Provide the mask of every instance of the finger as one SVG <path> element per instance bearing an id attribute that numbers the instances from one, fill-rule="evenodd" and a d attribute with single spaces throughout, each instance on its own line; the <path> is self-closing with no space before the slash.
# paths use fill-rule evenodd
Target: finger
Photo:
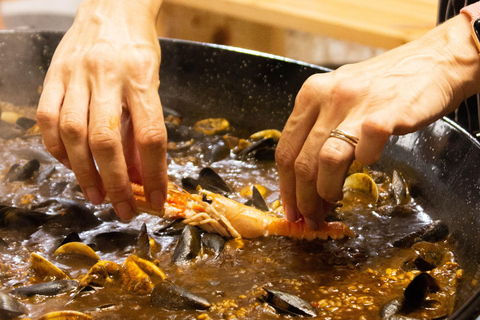
<path id="1" fill-rule="evenodd" d="M 128 104 L 131 111 L 135 140 L 140 158 L 142 177 L 146 198 L 155 209 L 162 209 L 167 196 L 167 187 L 168 181 L 167 174 L 166 151 L 167 138 L 163 115 L 160 100 L 156 86 L 152 86 L 147 90 L 130 90 L 127 96 Z"/>
<path id="2" fill-rule="evenodd" d="M 383 112 L 379 112 L 370 116 L 362 125 L 358 144 L 356 148 L 355 155 L 356 159 L 361 162 L 368 165 L 372 164 L 380 158 L 384 147 L 393 131 L 390 119 L 392 118 Z"/>
<path id="3" fill-rule="evenodd" d="M 143 185 L 142 179 L 141 166 L 140 158 L 138 150 L 136 146 L 134 137 L 133 126 L 130 113 L 124 110 L 122 114 L 121 127 L 122 140 L 124 155 L 127 167 L 128 174 L 130 181 L 134 182 L 140 185 Z"/>
<path id="4" fill-rule="evenodd" d="M 120 119 L 122 110 L 120 96 L 121 98 L 121 91 L 119 83 L 114 84 L 106 78 L 101 81 L 93 80 L 92 85 L 93 90 L 90 103 L 89 130 L 89 136 L 88 141 L 90 149 L 98 167 L 105 191 L 111 202 L 115 211 L 119 217 L 125 220 L 133 218 L 136 209 L 136 205 L 129 179 L 121 141 L 120 126 Z"/>
<path id="5" fill-rule="evenodd" d="M 345 178 L 345 175 L 350 165 L 354 158 L 355 148 L 351 143 L 338 138 L 329 136 L 329 137 L 325 142 L 318 155 L 318 172 L 316 188 L 319 195 L 327 201 L 331 202 L 335 202 L 342 199 L 343 195 L 342 189 Z M 338 129 L 355 136 L 353 129 L 346 129 L 338 128 Z"/>
<path id="6" fill-rule="evenodd" d="M 102 187 L 102 182 L 96 168 L 88 143 L 88 113 L 90 94 L 87 83 L 73 79 L 71 79 L 70 84 L 67 90 L 60 115 L 60 135 L 65 146 L 72 169 L 81 188 L 86 198 L 94 204 L 101 204 L 105 198 L 105 193 Z"/>
<path id="7" fill-rule="evenodd" d="M 312 76 L 305 82 L 296 99 L 294 108 L 282 132 L 280 140 L 276 149 L 275 157 L 278 169 L 280 190 L 283 205 L 287 220 L 293 222 L 299 219 L 301 215 L 297 208 L 295 162 L 302 149 L 303 145 L 316 121 L 319 109 L 316 103 L 315 95 L 317 95 L 316 76 Z"/>
<path id="8" fill-rule="evenodd" d="M 295 175 L 297 208 L 307 224 L 312 230 L 317 230 L 324 220 L 325 214 L 323 207 L 323 200 L 318 193 L 316 181 L 317 180 L 318 164 L 317 157 L 320 149 L 325 141 L 328 130 L 322 125 L 317 125 L 311 131 L 300 153 L 295 162 Z"/>
<path id="9" fill-rule="evenodd" d="M 43 138 L 46 148 L 56 159 L 67 167 L 71 169 L 66 150 L 60 136 L 59 127 L 59 118 L 61 106 L 62 106 L 65 92 L 65 88 L 62 79 L 47 75 L 44 86 L 39 102 L 37 110 L 37 122 Z"/>

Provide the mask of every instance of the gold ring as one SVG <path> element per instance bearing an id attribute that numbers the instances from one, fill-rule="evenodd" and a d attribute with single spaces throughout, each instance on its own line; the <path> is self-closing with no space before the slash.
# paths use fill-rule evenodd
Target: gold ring
<path id="1" fill-rule="evenodd" d="M 347 142 L 353 146 L 356 147 L 357 144 L 359 140 L 360 139 L 356 137 L 341 130 L 335 129 L 333 129 L 330 134 L 330 137 L 332 137 L 340 139 Z"/>

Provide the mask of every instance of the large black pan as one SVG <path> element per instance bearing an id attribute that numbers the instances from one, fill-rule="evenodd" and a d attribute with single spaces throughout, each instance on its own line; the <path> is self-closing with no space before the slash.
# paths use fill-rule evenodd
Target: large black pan
<path id="1" fill-rule="evenodd" d="M 186 118 L 224 117 L 230 120 L 234 126 L 245 128 L 251 132 L 267 128 L 282 128 L 292 109 L 295 96 L 305 79 L 312 74 L 329 71 L 319 67 L 254 52 L 248 52 L 234 48 L 172 40 L 161 39 L 162 58 L 160 94 L 164 108 L 178 111 Z M 464 131 L 448 120 L 441 120 L 418 132 L 404 136 L 391 138 L 378 164 L 385 169 L 398 168 L 408 177 L 417 200 L 434 219 L 442 219 L 449 225 L 455 244 L 455 251 L 461 264 L 466 270 L 466 281 L 462 281 L 455 314 L 450 319 L 473 319 L 480 314 L 480 295 L 477 283 L 470 281 L 480 274 L 480 145 Z M 0 99 L 20 105 L 36 106 L 39 96 L 39 90 L 53 53 L 63 34 L 43 32 L 39 33 L 6 31 L 0 33 Z"/>

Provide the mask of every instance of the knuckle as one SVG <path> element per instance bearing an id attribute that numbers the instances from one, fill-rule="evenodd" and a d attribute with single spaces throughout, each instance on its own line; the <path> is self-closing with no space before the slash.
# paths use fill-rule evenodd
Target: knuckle
<path id="1" fill-rule="evenodd" d="M 340 166 L 343 162 L 348 160 L 347 155 L 343 153 L 335 147 L 325 144 L 319 153 L 319 162 L 322 166 L 324 168 L 328 170 L 334 170 Z"/>
<path id="2" fill-rule="evenodd" d="M 70 141 L 76 141 L 83 140 L 86 136 L 86 130 L 83 125 L 83 121 L 80 120 L 79 117 L 71 113 L 64 116 L 60 123 L 59 127 L 61 136 Z"/>
<path id="3" fill-rule="evenodd" d="M 286 169 L 293 168 L 295 162 L 296 156 L 295 152 L 293 150 L 288 144 L 280 142 L 277 147 L 275 153 L 275 158 L 277 165 L 280 169 Z"/>
<path id="4" fill-rule="evenodd" d="M 44 108 L 38 108 L 36 114 L 37 118 L 37 122 L 40 128 L 40 129 L 49 127 L 56 123 L 58 120 L 56 116 L 51 112 L 44 110 Z"/>
<path id="5" fill-rule="evenodd" d="M 99 152 L 104 151 L 109 152 L 115 149 L 117 142 L 119 138 L 117 133 L 107 127 L 101 126 L 103 127 L 97 127 L 91 130 L 89 137 L 89 145 L 93 153 L 94 152 Z"/>
<path id="6" fill-rule="evenodd" d="M 126 182 L 128 181 L 122 182 L 120 182 L 116 181 L 119 183 L 111 184 L 106 184 L 105 186 L 105 190 L 109 197 L 116 202 L 120 201 L 123 199 L 128 198 L 128 194 L 132 193 L 130 184 Z"/>
<path id="7" fill-rule="evenodd" d="M 137 129 L 136 138 L 139 148 L 144 149 L 152 149 L 150 148 L 161 149 L 166 148 L 167 137 L 166 130 L 162 126 L 150 124 Z"/>
<path id="8" fill-rule="evenodd" d="M 295 175 L 299 177 L 300 179 L 309 183 L 316 181 L 317 171 L 315 162 L 311 159 L 310 158 L 303 155 L 300 155 L 296 160 L 294 166 Z"/>
<path id="9" fill-rule="evenodd" d="M 89 69 L 95 72 L 102 73 L 108 73 L 114 71 L 116 65 L 114 57 L 103 45 L 98 45 L 85 53 L 85 62 Z"/>

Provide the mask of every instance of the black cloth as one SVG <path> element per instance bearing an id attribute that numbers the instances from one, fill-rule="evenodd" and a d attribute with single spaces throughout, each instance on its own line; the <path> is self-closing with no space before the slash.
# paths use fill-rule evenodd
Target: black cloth
<path id="1" fill-rule="evenodd" d="M 448 116 L 450 118 L 454 120 L 467 130 L 473 134 L 478 133 L 480 128 L 479 119 L 479 113 L 480 99 L 479 95 L 475 95 L 464 101 L 457 110 Z M 477 2 L 477 0 L 439 0 L 439 6 L 438 23 L 441 23 L 458 14 L 464 6 Z"/>

